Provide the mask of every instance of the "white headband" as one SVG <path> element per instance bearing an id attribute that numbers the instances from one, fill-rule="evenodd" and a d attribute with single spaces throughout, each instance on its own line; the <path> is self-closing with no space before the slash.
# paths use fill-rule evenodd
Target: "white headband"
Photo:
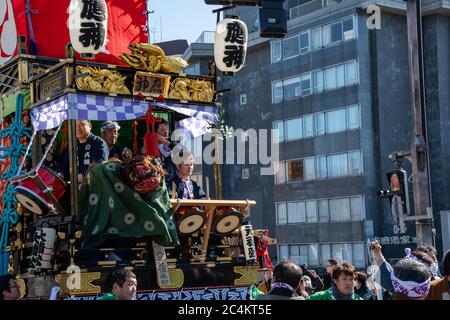
<path id="1" fill-rule="evenodd" d="M 431 277 L 422 283 L 418 283 L 413 281 L 404 281 L 399 279 L 395 276 L 394 271 L 388 263 L 386 266 L 390 273 L 391 282 L 395 292 L 405 295 L 412 298 L 416 298 L 425 295 L 429 292 L 431 281 Z"/>
<path id="2" fill-rule="evenodd" d="M 115 122 L 111 122 L 107 123 L 101 126 L 101 133 L 102 133 L 109 129 L 116 128 L 114 129 L 119 130 L 120 128 L 120 126 Z"/>

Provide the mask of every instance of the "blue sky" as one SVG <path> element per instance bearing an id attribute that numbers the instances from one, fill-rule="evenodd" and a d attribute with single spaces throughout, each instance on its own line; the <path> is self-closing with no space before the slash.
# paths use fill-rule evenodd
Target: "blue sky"
<path id="1" fill-rule="evenodd" d="M 195 41 L 203 31 L 215 31 L 216 19 L 216 15 L 211 11 L 221 6 L 206 5 L 204 0 L 149 0 L 149 8 L 155 12 L 149 15 L 150 23 L 150 42 L 168 41 L 178 39 L 186 39 L 190 43 Z M 161 28 L 162 30 L 162 40 L 161 37 Z"/>

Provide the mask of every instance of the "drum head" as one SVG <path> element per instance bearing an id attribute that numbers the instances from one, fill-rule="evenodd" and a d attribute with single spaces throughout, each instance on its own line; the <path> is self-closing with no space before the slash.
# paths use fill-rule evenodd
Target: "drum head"
<path id="1" fill-rule="evenodd" d="M 203 225 L 206 219 L 204 213 L 201 211 L 190 211 L 179 217 L 177 223 L 178 230 L 181 235 L 188 235 L 194 233 L 200 229 Z"/>
<path id="2" fill-rule="evenodd" d="M 212 229 L 215 234 L 223 236 L 227 235 L 232 232 L 242 224 L 242 215 L 237 212 L 229 211 L 222 214 L 219 216 L 214 220 Z"/>
<path id="3" fill-rule="evenodd" d="M 19 186 L 15 187 L 15 195 L 18 201 L 31 212 L 37 215 L 47 214 L 50 210 L 50 209 L 46 201 L 34 192 L 26 188 Z"/>

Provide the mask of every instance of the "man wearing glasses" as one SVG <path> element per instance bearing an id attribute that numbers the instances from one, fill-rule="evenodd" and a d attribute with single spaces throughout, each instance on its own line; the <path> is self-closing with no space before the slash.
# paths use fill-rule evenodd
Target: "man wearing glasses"
<path id="1" fill-rule="evenodd" d="M 15 276 L 11 274 L 5 274 L 7 275 L 0 276 L 0 290 L 1 294 L 0 296 L 0 300 L 15 300 L 19 299 L 20 295 L 20 292 L 19 285 L 17 284 Z"/>

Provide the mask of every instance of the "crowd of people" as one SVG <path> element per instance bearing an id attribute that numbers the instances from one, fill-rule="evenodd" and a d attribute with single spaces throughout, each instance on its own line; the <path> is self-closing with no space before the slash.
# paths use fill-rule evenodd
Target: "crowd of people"
<path id="1" fill-rule="evenodd" d="M 351 263 L 340 263 L 335 259 L 328 259 L 326 269 L 326 273 L 321 279 L 314 270 L 309 270 L 303 265 L 299 265 L 295 262 L 290 260 L 283 260 L 270 271 L 266 271 L 262 280 L 253 294 L 256 300 L 426 300 L 450 300 L 450 251 L 446 252 L 443 258 L 442 265 L 443 276 L 440 272 L 436 250 L 431 247 L 420 247 L 413 251 L 406 249 L 406 256 L 398 261 L 392 266 L 384 257 L 379 243 L 375 241 L 371 244 L 380 275 L 379 283 L 375 281 L 375 274 L 367 274 L 363 271 L 357 271 Z"/>
<path id="2" fill-rule="evenodd" d="M 434 250 L 420 247 L 415 251 L 407 252 L 407 255 L 392 266 L 383 256 L 380 245 L 376 240 L 373 244 L 373 249 L 380 274 L 380 283 L 373 282 L 373 275 L 367 275 L 362 271 L 356 271 L 354 266 L 349 263 L 339 263 L 334 259 L 329 259 L 327 263 L 327 273 L 322 277 L 318 276 L 316 272 L 296 263 L 290 260 L 282 260 L 273 269 L 265 272 L 263 280 L 258 284 L 256 291 L 253 291 L 253 297 L 257 300 L 414 300 L 450 300 L 450 251 L 446 252 L 443 258 L 442 265 L 443 276 L 441 276 L 437 262 L 434 258 L 428 259 L 434 254 Z M 101 296 L 100 300 L 135 300 L 138 284 L 136 275 L 127 268 L 111 271 L 105 285 L 109 292 Z M 9 274 L 0 276 L 0 300 L 17 300 L 20 296 L 19 286 L 14 275 Z M 427 255 L 423 257 L 419 252 L 423 252 Z M 370 285 L 368 278 L 372 279 Z"/>

